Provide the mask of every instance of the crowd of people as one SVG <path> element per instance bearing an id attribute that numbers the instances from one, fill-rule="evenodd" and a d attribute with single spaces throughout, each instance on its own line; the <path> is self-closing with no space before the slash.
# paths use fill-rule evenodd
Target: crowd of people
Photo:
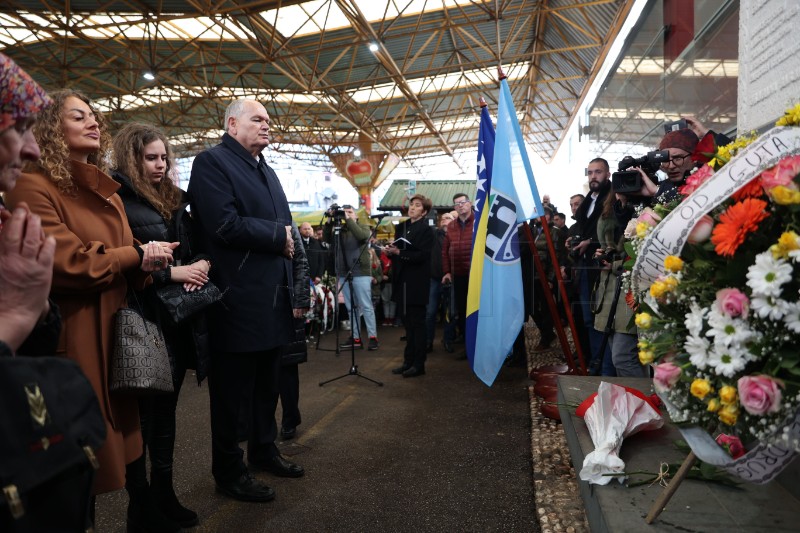
<path id="1" fill-rule="evenodd" d="M 350 334 L 340 347 L 379 350 L 378 316 L 384 326 L 404 325 L 406 343 L 402 363 L 391 371 L 408 379 L 424 375 L 427 355 L 433 350 L 438 321 L 444 323 L 442 344 L 449 353 L 464 336 L 474 217 L 471 196 L 461 192 L 453 197 L 453 211 L 435 216 L 430 198 L 417 194 L 410 198 L 406 220 L 397 225 L 392 241 L 377 241 L 370 226 L 359 221 L 353 206 L 332 209 L 321 226 L 295 225 L 281 184 L 261 153 L 270 144 L 270 118 L 262 103 L 248 99 L 233 100 L 224 113 L 222 142 L 196 156 L 187 193 L 178 188 L 171 177 L 175 167 L 170 143 L 162 131 L 148 124 L 128 124 L 114 132 L 90 98 L 69 88 L 47 94 L 10 59 L 0 53 L 0 188 L 8 208 L 0 207 L 0 352 L 21 355 L 56 355 L 76 361 L 94 389 L 106 426 L 106 441 L 96 454 L 100 465 L 94 484 L 94 495 L 123 488 L 129 493 L 128 530 L 167 532 L 198 524 L 198 513 L 181 505 L 172 486 L 177 402 L 187 369 L 195 369 L 198 383 L 208 378 L 212 443 L 212 472 L 218 491 L 239 501 L 266 502 L 276 493 L 251 473 L 259 469 L 283 477 L 303 477 L 305 469 L 283 457 L 275 443 L 278 434 L 292 439 L 300 422 L 298 363 L 305 361 L 310 284 L 332 279 L 345 307 L 340 317 L 350 321 Z M 570 197 L 573 225 L 544 196 L 544 217 L 531 222 L 532 233 L 520 231 L 526 318 L 531 315 L 541 334 L 534 352 L 549 349 L 568 309 L 576 318 L 579 342 L 594 374 L 647 377 L 649 369 L 639 364 L 630 308 L 619 294 L 619 269 L 623 260 L 622 233 L 637 207 L 671 199 L 694 166 L 692 156 L 701 137 L 714 134 L 691 116 L 687 128 L 666 133 L 658 148 L 669 155 L 660 165 L 667 178 L 660 181 L 640 168 L 642 189 L 632 194 L 614 191 L 609 163 L 600 157 L 588 162 L 588 193 Z M 122 307 L 134 307 L 164 333 L 172 373 L 173 393 L 149 396 L 117 395 L 110 391 L 108 373 L 114 345 L 114 316 Z M 223 300 L 183 322 L 175 323 L 160 304 L 158 289 L 178 283 L 188 294 L 211 282 L 219 288 Z M 570 304 L 554 314 L 542 295 L 561 279 Z M 520 335 L 508 360 L 512 363 L 526 360 L 524 337 Z M 275 413 L 280 400 L 283 413 L 279 431 Z"/>

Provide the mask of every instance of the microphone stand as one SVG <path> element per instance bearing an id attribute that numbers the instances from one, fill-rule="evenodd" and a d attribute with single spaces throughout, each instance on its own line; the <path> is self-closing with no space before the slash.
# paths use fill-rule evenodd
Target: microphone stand
<path id="1" fill-rule="evenodd" d="M 345 276 L 345 282 L 348 284 L 350 296 L 350 305 L 351 337 L 353 340 L 350 344 L 351 358 L 351 366 L 347 373 L 341 375 L 318 383 L 320 387 L 326 384 L 352 375 L 365 379 L 379 386 L 383 386 L 382 382 L 376 380 L 366 376 L 359 371 L 355 361 L 355 345 L 354 338 L 352 334 L 353 330 L 359 319 L 357 315 L 354 296 L 353 279 L 353 272 L 360 264 L 364 250 L 368 247 L 377 230 L 377 225 L 371 230 L 370 235 L 360 249 L 357 257 L 353 265 L 347 272 Z M 344 252 L 342 252 L 343 263 L 347 268 L 347 260 Z M 337 337 L 337 355 L 338 353 L 338 335 Z"/>

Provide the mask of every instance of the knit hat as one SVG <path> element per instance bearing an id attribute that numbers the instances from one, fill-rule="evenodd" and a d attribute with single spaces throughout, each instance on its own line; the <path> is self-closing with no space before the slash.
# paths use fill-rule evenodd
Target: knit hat
<path id="1" fill-rule="evenodd" d="M 42 88 L 9 57 L 0 53 L 0 133 L 14 125 L 17 121 L 37 113 L 49 105 L 51 101 Z"/>
<path id="2" fill-rule="evenodd" d="M 664 150 L 670 148 L 675 148 L 683 150 L 690 154 L 693 153 L 699 141 L 697 135 L 689 129 L 679 129 L 667 133 L 662 139 L 659 145 L 658 150 Z"/>

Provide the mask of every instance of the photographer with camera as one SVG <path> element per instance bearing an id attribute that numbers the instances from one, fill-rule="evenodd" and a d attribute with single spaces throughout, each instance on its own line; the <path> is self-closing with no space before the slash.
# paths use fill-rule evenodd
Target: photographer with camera
<path id="1" fill-rule="evenodd" d="M 343 348 L 362 348 L 363 344 L 360 335 L 360 316 L 364 317 L 369 337 L 368 350 L 378 350 L 378 345 L 375 314 L 371 296 L 372 284 L 371 263 L 367 243 L 371 235 L 370 227 L 359 223 L 354 208 L 349 205 L 340 206 L 333 204 L 326 213 L 326 220 L 323 230 L 324 238 L 335 252 L 335 268 L 342 291 L 348 316 L 353 316 L 350 338 L 339 346 Z M 356 314 L 351 312 L 350 287 L 345 277 L 352 267 L 352 283 L 355 302 L 357 306 Z M 335 243 L 335 228 L 339 228 L 339 242 Z"/>
<path id="2" fill-rule="evenodd" d="M 611 189 L 611 174 L 608 162 L 601 158 L 596 158 L 589 162 L 587 171 L 589 192 L 577 209 L 575 215 L 576 224 L 580 229 L 580 234 L 571 236 L 568 243 L 569 255 L 573 263 L 573 280 L 578 286 L 578 303 L 580 307 L 581 327 L 579 327 L 580 340 L 584 353 L 590 354 L 589 365 L 593 359 L 600 357 L 599 361 L 608 362 L 603 366 L 613 374 L 610 350 L 606 350 L 604 354 L 599 353 L 603 335 L 594 328 L 594 318 L 591 311 L 591 294 L 600 270 L 593 258 L 599 246 L 597 239 L 597 225 L 605 200 Z"/>
<path id="3" fill-rule="evenodd" d="M 622 291 L 621 278 L 625 257 L 623 231 L 633 212 L 624 194 L 617 193 L 607 195 L 597 226 L 597 234 L 600 247 L 596 250 L 594 259 L 601 271 L 595 291 L 592 310 L 595 315 L 594 329 L 603 332 L 605 345 L 610 347 L 613 368 L 618 377 L 649 377 L 649 370 L 639 362 L 637 345 L 638 339 L 636 327 L 631 325 L 634 312 L 627 304 Z M 604 368 L 603 375 L 614 375 L 608 373 L 610 369 Z"/>

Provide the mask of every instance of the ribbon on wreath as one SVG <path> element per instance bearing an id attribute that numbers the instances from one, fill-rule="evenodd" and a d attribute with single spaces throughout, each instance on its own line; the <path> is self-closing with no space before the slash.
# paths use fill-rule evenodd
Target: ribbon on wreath
<path id="1" fill-rule="evenodd" d="M 665 217 L 644 240 L 631 273 L 632 285 L 635 293 L 642 294 L 664 271 L 664 259 L 670 255 L 679 256 L 692 230 L 699 220 L 764 171 L 776 165 L 785 157 L 800 154 L 800 127 L 775 127 L 768 131 L 736 155 L 734 159 L 719 170 Z M 761 443 L 741 457 L 733 461 L 704 428 L 696 427 L 678 427 L 684 438 L 698 458 L 705 462 L 724 469 L 733 475 L 751 483 L 762 484 L 773 479 L 796 456 L 794 450 L 779 445 Z M 787 419 L 783 427 L 788 427 L 790 439 L 800 439 L 800 409 L 794 416 Z M 676 409 L 669 401 L 665 394 L 658 394 L 672 416 Z"/>

